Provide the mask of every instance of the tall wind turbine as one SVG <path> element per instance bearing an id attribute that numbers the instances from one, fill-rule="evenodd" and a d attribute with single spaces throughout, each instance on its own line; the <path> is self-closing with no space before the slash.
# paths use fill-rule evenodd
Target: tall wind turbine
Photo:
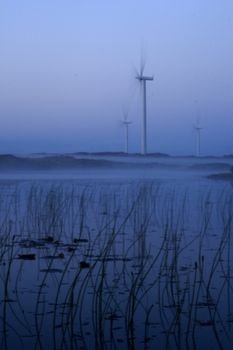
<path id="1" fill-rule="evenodd" d="M 129 126 L 132 122 L 127 119 L 127 115 L 125 113 L 124 116 L 123 124 L 125 128 L 125 153 L 128 154 L 129 152 L 129 143 L 128 132 Z"/>
<path id="2" fill-rule="evenodd" d="M 200 157 L 201 153 L 201 130 L 204 128 L 200 127 L 200 125 L 198 121 L 196 125 L 194 125 L 194 128 L 196 132 L 196 157 Z"/>
<path id="3" fill-rule="evenodd" d="M 154 79 L 154 77 L 150 76 L 146 76 L 143 74 L 145 65 L 141 61 L 141 66 L 140 73 L 137 73 L 136 79 L 139 81 L 141 87 L 142 97 L 142 121 L 141 140 L 141 153 L 142 155 L 146 155 L 147 151 L 147 115 L 146 96 L 146 82 L 149 81 L 153 81 Z"/>

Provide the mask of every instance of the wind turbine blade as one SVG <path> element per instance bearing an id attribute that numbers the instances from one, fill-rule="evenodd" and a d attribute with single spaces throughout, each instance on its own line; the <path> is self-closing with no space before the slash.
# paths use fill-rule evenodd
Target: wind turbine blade
<path id="1" fill-rule="evenodd" d="M 140 76 L 140 73 L 134 64 L 132 65 L 134 74 L 135 78 L 136 77 Z"/>
<path id="2" fill-rule="evenodd" d="M 127 103 L 125 102 L 122 107 L 122 112 L 124 121 L 127 121 L 129 112 L 129 103 Z"/>
<path id="3" fill-rule="evenodd" d="M 140 65 L 140 75 L 143 76 L 145 68 L 146 62 L 146 58 L 145 51 L 142 46 L 141 50 Z"/>
<path id="4" fill-rule="evenodd" d="M 145 60 L 141 58 L 140 67 L 140 76 L 143 76 L 145 68 L 145 64 L 146 64 Z"/>

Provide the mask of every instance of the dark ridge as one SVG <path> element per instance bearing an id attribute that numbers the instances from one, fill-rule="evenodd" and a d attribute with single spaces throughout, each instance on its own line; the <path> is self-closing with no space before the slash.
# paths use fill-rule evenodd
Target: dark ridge
<path id="1" fill-rule="evenodd" d="M 0 169 L 5 168 L 10 168 L 22 166 L 26 167 L 31 164 L 31 159 L 25 158 L 17 157 L 13 155 L 7 154 L 3 155 L 0 155 Z"/>
<path id="2" fill-rule="evenodd" d="M 194 164 L 189 167 L 195 170 L 229 170 L 231 169 L 231 165 L 227 163 L 207 163 L 203 164 L 199 163 L 200 164 Z"/>
<path id="3" fill-rule="evenodd" d="M 88 152 L 90 153 L 86 152 L 88 153 L 82 152 L 78 152 L 75 154 L 79 155 L 78 154 L 82 155 L 83 154 L 91 155 L 104 156 L 127 156 L 127 154 L 123 152 Z"/>
<path id="4" fill-rule="evenodd" d="M 121 156 L 126 157 L 129 155 L 123 152 L 73 152 L 75 153 L 70 153 L 71 155 L 82 156 Z M 130 155 L 132 155 L 131 153 Z"/>
<path id="5" fill-rule="evenodd" d="M 228 172 L 230 173 L 224 173 L 214 174 L 207 176 L 209 179 L 216 180 L 225 181 L 229 181 L 233 182 L 233 172 Z"/>
<path id="6" fill-rule="evenodd" d="M 75 155 L 80 155 L 97 156 L 111 156 L 132 157 L 130 156 L 144 157 L 148 156 L 153 157 L 170 157 L 168 154 L 164 153 L 155 152 L 153 153 L 147 153 L 147 155 L 142 155 L 139 153 L 128 153 L 128 154 L 124 152 L 75 152 L 70 154 Z"/>
<path id="7" fill-rule="evenodd" d="M 107 167 L 111 166 L 113 162 L 105 160 L 83 159 L 76 159 L 70 156 L 48 156 L 41 158 L 26 158 L 18 157 L 10 155 L 0 155 L 0 170 L 11 170 L 15 169 L 20 170 L 35 170 L 66 169 L 72 169 L 86 167 Z"/>
<path id="8" fill-rule="evenodd" d="M 15 160 L 19 158 L 19 157 L 16 156 L 11 154 L 1 154 L 0 157 L 1 159 L 8 160 L 14 160 L 15 158 Z"/>
<path id="9" fill-rule="evenodd" d="M 156 167 L 165 168 L 174 168 L 178 166 L 156 163 L 141 163 L 121 162 L 108 160 L 92 159 L 77 159 L 71 156 L 48 156 L 40 158 L 28 158 L 18 157 L 11 155 L 0 155 L 0 170 L 4 171 L 15 170 L 61 170 L 72 169 L 99 168 L 111 168 L 132 169 L 151 169 Z"/>
<path id="10" fill-rule="evenodd" d="M 169 154 L 157 152 L 152 152 L 154 153 L 147 153 L 148 156 L 155 157 L 163 157 L 161 158 L 166 157 L 171 157 Z"/>
<path id="11" fill-rule="evenodd" d="M 171 156 L 175 158 L 185 159 L 187 158 L 200 160 L 209 159 L 215 159 L 224 158 L 221 156 L 210 155 L 200 156 L 198 157 L 194 155 L 183 155 L 179 156 Z"/>

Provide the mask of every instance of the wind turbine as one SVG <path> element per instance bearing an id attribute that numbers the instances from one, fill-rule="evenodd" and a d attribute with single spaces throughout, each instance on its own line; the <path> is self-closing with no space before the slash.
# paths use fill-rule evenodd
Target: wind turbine
<path id="1" fill-rule="evenodd" d="M 142 97 L 142 121 L 141 140 L 141 153 L 142 155 L 146 155 L 147 151 L 147 115 L 146 96 L 146 82 L 149 81 L 153 81 L 154 79 L 154 77 L 150 76 L 146 76 L 142 73 L 144 73 L 145 63 L 141 62 L 141 66 L 140 71 L 141 72 L 137 73 L 136 78 L 139 82 L 141 87 Z"/>
<path id="2" fill-rule="evenodd" d="M 194 124 L 194 128 L 196 132 L 196 157 L 200 157 L 201 151 L 200 153 L 201 139 L 201 130 L 203 129 L 200 125 L 198 120 L 195 126 Z"/>
<path id="3" fill-rule="evenodd" d="M 125 128 L 125 153 L 127 154 L 129 153 L 129 149 L 128 144 L 129 144 L 128 139 L 128 132 L 129 126 L 132 122 L 127 119 L 127 114 L 124 113 L 124 118 L 122 122 Z"/>

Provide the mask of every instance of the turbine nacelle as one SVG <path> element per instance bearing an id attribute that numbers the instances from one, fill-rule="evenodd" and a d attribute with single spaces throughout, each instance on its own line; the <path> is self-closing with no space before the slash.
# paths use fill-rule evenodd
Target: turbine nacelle
<path id="1" fill-rule="evenodd" d="M 202 130 L 204 128 L 199 126 L 194 126 L 194 129 L 198 131 Z"/>
<path id="2" fill-rule="evenodd" d="M 140 81 L 148 81 L 146 80 L 153 81 L 154 79 L 154 77 L 150 76 L 143 76 L 141 75 L 139 76 L 140 75 L 136 76 L 136 79 Z"/>
<path id="3" fill-rule="evenodd" d="M 126 125 L 133 124 L 131 123 L 133 122 L 124 120 L 121 122 L 125 125 Z"/>

